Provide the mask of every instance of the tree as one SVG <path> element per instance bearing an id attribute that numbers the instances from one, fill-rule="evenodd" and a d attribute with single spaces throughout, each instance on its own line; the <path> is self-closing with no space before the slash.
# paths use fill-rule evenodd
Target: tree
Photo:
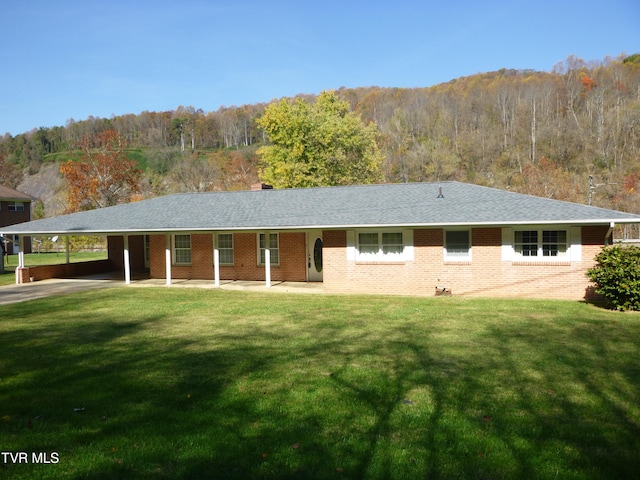
<path id="1" fill-rule="evenodd" d="M 69 160 L 61 164 L 60 170 L 66 183 L 67 189 L 66 195 L 68 204 L 66 213 L 105 207 L 127 202 L 131 200 L 132 195 L 140 192 L 140 184 L 141 172 L 136 162 L 127 158 L 126 142 L 123 141 L 118 133 L 112 130 L 106 130 L 91 137 L 84 136 L 79 145 L 82 152 L 82 161 Z"/>
<path id="2" fill-rule="evenodd" d="M 257 153 L 262 159 L 261 180 L 278 188 L 288 188 L 373 183 L 382 181 L 382 156 L 376 143 L 377 127 L 372 123 L 366 126 L 355 113 L 351 112 L 349 103 L 338 99 L 333 91 L 323 91 L 313 104 L 301 98 L 292 101 L 285 99 L 268 106 L 258 123 L 268 135 L 271 145 L 260 148 Z"/>
<path id="3" fill-rule="evenodd" d="M 537 163 L 530 163 L 525 165 L 522 169 L 521 173 L 513 176 L 512 180 L 512 184 L 521 193 L 549 198 L 579 201 L 578 197 L 572 198 L 570 193 L 565 190 L 571 190 L 571 179 L 569 173 L 563 169 L 558 163 L 553 160 L 543 156 Z"/>
<path id="4" fill-rule="evenodd" d="M 196 155 L 192 155 L 188 158 L 184 158 L 174 166 L 169 175 L 169 178 L 176 186 L 175 190 L 179 192 L 204 192 L 214 190 L 220 174 L 220 169 L 215 163 L 205 158 L 200 158 Z"/>
<path id="5" fill-rule="evenodd" d="M 18 170 L 16 166 L 6 161 L 4 156 L 0 151 L 0 185 L 4 185 L 15 189 L 21 178 L 21 175 Z"/>

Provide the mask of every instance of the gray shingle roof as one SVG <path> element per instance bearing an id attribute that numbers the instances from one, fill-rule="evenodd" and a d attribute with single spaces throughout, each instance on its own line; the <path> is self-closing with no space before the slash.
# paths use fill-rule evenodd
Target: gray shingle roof
<path id="1" fill-rule="evenodd" d="M 2 228 L 3 233 L 28 234 L 59 234 L 243 230 L 405 226 L 421 226 L 547 224 L 559 223 L 572 224 L 640 223 L 640 216 L 612 210 L 531 196 L 480 186 L 456 182 L 393 184 L 296 189 L 176 194 L 123 205 L 40 220 Z M 441 187 L 443 198 L 437 198 Z"/>

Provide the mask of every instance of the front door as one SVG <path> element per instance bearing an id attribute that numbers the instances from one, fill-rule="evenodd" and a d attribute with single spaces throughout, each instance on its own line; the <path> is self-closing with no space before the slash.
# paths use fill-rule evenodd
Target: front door
<path id="1" fill-rule="evenodd" d="M 309 282 L 322 282 L 323 278 L 323 248 L 322 231 L 313 231 L 307 233 L 307 267 L 308 273 L 307 278 Z"/>

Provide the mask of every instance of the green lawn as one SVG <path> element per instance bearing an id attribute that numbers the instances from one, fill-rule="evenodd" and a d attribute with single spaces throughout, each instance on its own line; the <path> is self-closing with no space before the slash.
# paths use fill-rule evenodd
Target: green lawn
<path id="1" fill-rule="evenodd" d="M 405 479 L 422 478 L 521 479 L 634 479 L 640 469 L 640 323 L 639 315 L 615 313 L 577 302 L 483 300 L 439 297 L 426 299 L 361 296 L 284 295 L 197 289 L 121 287 L 0 307 L 0 451 L 9 452 L 54 453 L 55 464 L 12 464 L 0 469 L 2 478 L 224 478 Z"/>

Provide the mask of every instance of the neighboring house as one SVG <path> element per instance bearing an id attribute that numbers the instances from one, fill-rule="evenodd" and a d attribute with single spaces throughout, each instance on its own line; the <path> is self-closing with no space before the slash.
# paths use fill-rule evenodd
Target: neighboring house
<path id="1" fill-rule="evenodd" d="M 31 203 L 33 199 L 31 196 L 13 189 L 0 185 L 0 228 L 31 221 Z M 19 239 L 9 235 L 7 249 L 8 253 L 17 253 L 19 250 Z M 29 238 L 25 238 L 23 249 L 28 254 L 31 250 L 31 243 Z"/>
<path id="2" fill-rule="evenodd" d="M 1 230 L 21 235 L 55 235 L 108 234 L 110 266 L 124 270 L 127 283 L 132 271 L 147 269 L 149 277 L 167 279 L 208 279 L 217 284 L 225 280 L 256 280 L 269 286 L 273 281 L 322 282 L 327 293 L 372 293 L 402 295 L 434 295 L 436 291 L 462 295 L 582 299 L 593 294 L 585 273 L 602 247 L 611 242 L 615 224 L 640 223 L 640 216 L 626 213 L 456 182 L 443 182 L 184 194 L 177 194 L 102 209 L 35 221 Z"/>

